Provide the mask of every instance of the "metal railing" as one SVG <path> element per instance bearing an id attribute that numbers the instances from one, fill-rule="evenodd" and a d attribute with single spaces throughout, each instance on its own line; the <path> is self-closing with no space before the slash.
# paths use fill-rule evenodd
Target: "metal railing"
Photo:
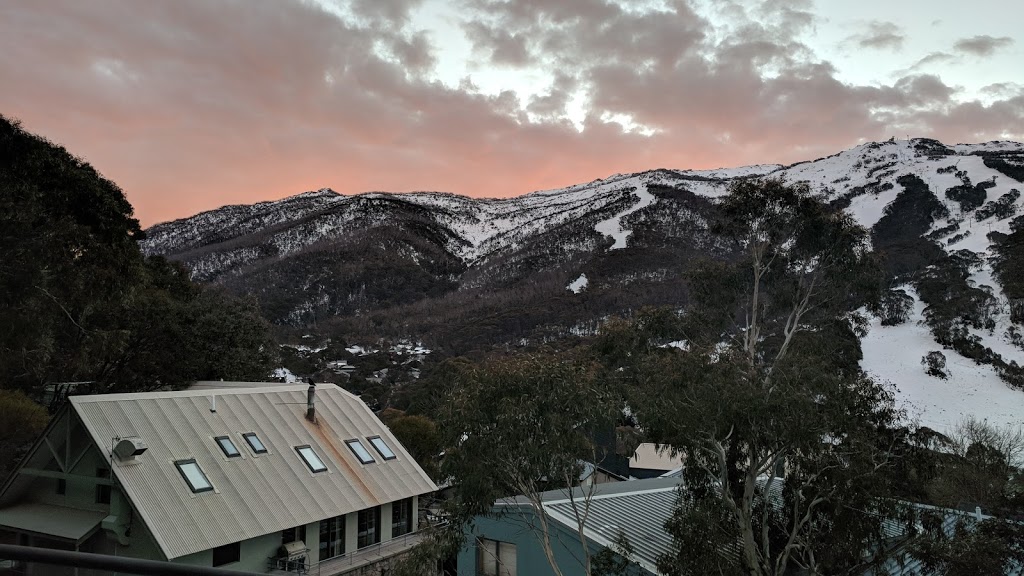
<path id="1" fill-rule="evenodd" d="M 277 565 L 272 561 L 269 572 L 273 574 L 302 574 L 312 576 L 332 576 L 390 559 L 401 553 L 410 549 L 426 537 L 432 528 L 426 528 L 361 548 L 357 550 L 315 563 L 295 564 L 292 570 Z"/>

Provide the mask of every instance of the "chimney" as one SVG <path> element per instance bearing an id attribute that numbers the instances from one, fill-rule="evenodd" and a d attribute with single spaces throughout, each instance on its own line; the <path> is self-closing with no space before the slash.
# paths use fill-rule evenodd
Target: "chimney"
<path id="1" fill-rule="evenodd" d="M 210 399 L 210 412 L 212 413 L 216 413 L 216 396 L 211 394 Z"/>
<path id="2" fill-rule="evenodd" d="M 315 399 L 316 385 L 312 378 L 308 379 L 309 387 L 307 391 L 307 409 L 306 418 L 311 422 L 316 422 L 315 409 Z"/>

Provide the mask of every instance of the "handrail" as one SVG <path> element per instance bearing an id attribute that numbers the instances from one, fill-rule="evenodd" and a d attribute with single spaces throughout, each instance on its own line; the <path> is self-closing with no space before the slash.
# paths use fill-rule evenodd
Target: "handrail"
<path id="1" fill-rule="evenodd" d="M 422 538 L 435 527 L 429 525 L 428 527 L 377 543 L 321 561 L 307 564 L 304 572 L 296 572 L 315 576 L 320 574 L 322 568 L 352 567 L 364 563 L 368 564 L 374 561 L 383 560 L 391 556 L 382 556 L 378 558 L 373 558 L 373 554 L 386 552 L 391 547 L 400 548 L 404 545 L 409 545 L 411 540 Z"/>

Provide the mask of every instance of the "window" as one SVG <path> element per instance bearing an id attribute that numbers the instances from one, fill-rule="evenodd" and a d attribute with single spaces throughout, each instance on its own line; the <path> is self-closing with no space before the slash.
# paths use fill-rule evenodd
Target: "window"
<path id="1" fill-rule="evenodd" d="M 56 479 L 56 494 L 61 495 L 66 495 L 66 479 Z"/>
<path id="2" fill-rule="evenodd" d="M 305 532 L 306 526 L 302 525 L 292 528 L 286 529 L 282 531 L 282 544 L 298 541 L 305 542 L 306 538 Z"/>
<path id="3" fill-rule="evenodd" d="M 267 453 L 267 450 L 265 446 L 255 433 L 250 432 L 243 434 L 243 437 L 246 441 L 254 454 L 260 454 Z"/>
<path id="4" fill-rule="evenodd" d="M 221 449 L 228 458 L 239 457 L 240 453 L 232 441 L 228 436 L 220 436 L 215 438 L 215 440 Z"/>
<path id="5" fill-rule="evenodd" d="M 212 485 L 194 459 L 175 461 L 176 466 L 190 488 L 192 492 L 197 493 L 213 490 Z"/>
<path id="6" fill-rule="evenodd" d="M 477 575 L 482 576 L 516 576 L 516 544 L 480 538 L 477 543 Z"/>
<path id="7" fill-rule="evenodd" d="M 358 530 L 357 547 L 361 548 L 378 543 L 380 540 L 380 506 L 368 509 L 358 512 Z"/>
<path id="8" fill-rule="evenodd" d="M 412 514 L 413 502 L 412 498 L 407 498 L 392 503 L 392 537 L 398 537 L 412 532 Z"/>
<path id="9" fill-rule="evenodd" d="M 337 516 L 337 517 L 321 520 L 319 526 L 319 550 L 318 559 L 322 561 L 342 555 L 344 552 L 345 530 L 345 516 Z"/>
<path id="10" fill-rule="evenodd" d="M 375 460 L 358 439 L 344 441 L 362 464 L 367 464 L 375 462 Z"/>
<path id="11" fill-rule="evenodd" d="M 232 543 L 212 549 L 213 557 L 212 566 L 216 567 L 235 562 L 240 561 L 240 542 Z"/>
<path id="12" fill-rule="evenodd" d="M 296 446 L 295 449 L 312 472 L 316 473 L 326 471 L 327 467 L 315 452 L 309 445 Z"/>
<path id="13" fill-rule="evenodd" d="M 382 456 L 384 460 L 389 460 L 394 459 L 397 457 L 381 437 L 377 436 L 368 438 L 369 441 L 380 455 Z"/>
<path id="14" fill-rule="evenodd" d="M 95 502 L 102 504 L 109 504 L 111 500 L 111 485 L 108 483 L 96 483 Z M 110 470 L 107 468 L 96 468 L 96 477 L 99 478 L 109 480 L 110 478 Z"/>

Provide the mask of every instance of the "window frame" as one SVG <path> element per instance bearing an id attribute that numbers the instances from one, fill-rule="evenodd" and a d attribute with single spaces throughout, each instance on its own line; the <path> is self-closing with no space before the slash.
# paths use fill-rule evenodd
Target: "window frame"
<path id="1" fill-rule="evenodd" d="M 242 436 L 246 443 L 254 454 L 264 454 L 268 453 L 265 441 L 264 443 L 255 432 L 247 432 L 242 434 Z M 257 449 L 253 444 L 250 438 L 254 439 L 261 447 L 261 449 Z"/>
<path id="2" fill-rule="evenodd" d="M 282 545 L 292 542 L 300 541 L 304 543 L 306 542 L 306 525 L 303 524 L 295 527 L 285 529 L 281 531 Z M 293 537 L 290 540 L 285 536 L 290 533 Z"/>
<path id="3" fill-rule="evenodd" d="M 381 523 L 381 506 L 377 506 L 361 510 L 357 514 L 357 550 L 369 547 L 380 543 L 382 534 Z M 372 541 L 368 542 L 365 540 L 366 536 L 372 534 Z M 369 531 L 371 518 L 373 523 L 372 532 Z M 367 514 L 366 518 L 363 514 Z"/>
<path id="4" fill-rule="evenodd" d="M 226 435 L 214 437 L 215 442 L 221 449 L 225 457 L 230 458 L 238 458 L 242 455 L 240 451 L 234 443 L 230 436 Z M 223 442 L 227 442 L 234 451 L 234 454 L 229 453 Z"/>
<path id="5" fill-rule="evenodd" d="M 179 460 L 173 461 L 179 473 L 185 481 L 187 485 L 193 493 L 198 494 L 215 490 L 212 483 L 194 457 L 190 459 Z M 206 486 L 197 489 L 193 484 L 183 467 L 190 464 L 195 466 L 201 476 L 206 483 Z"/>
<path id="6" fill-rule="evenodd" d="M 362 444 L 361 440 L 357 438 L 344 441 L 346 445 L 355 456 L 360 463 L 364 465 L 375 463 L 376 459 L 372 455 Z M 364 460 L 363 456 L 354 447 L 354 445 L 358 445 L 360 449 L 364 452 L 368 460 Z"/>
<path id="7" fill-rule="evenodd" d="M 476 574 L 483 576 L 506 576 L 504 575 L 516 576 L 518 572 L 518 556 L 517 545 L 512 542 L 501 541 L 482 537 L 477 537 L 476 556 Z M 493 544 L 493 557 L 494 573 L 488 572 L 484 564 L 485 554 L 484 550 L 488 544 Z M 510 547 L 513 560 L 511 568 L 506 563 L 502 561 L 503 553 L 503 549 L 507 554 Z"/>
<path id="8" fill-rule="evenodd" d="M 317 554 L 318 562 L 322 562 L 329 559 L 340 557 L 345 555 L 346 551 L 346 517 L 343 515 L 324 519 L 319 521 L 319 536 Z M 335 538 L 331 539 L 332 531 Z"/>
<path id="9" fill-rule="evenodd" d="M 296 446 L 293 448 L 310 471 L 315 474 L 327 471 L 328 467 L 324 461 L 309 444 Z M 314 463 L 307 459 L 306 455 L 301 451 L 306 448 L 319 463 L 322 468 L 317 469 L 314 465 Z"/>
<path id="10" fill-rule="evenodd" d="M 414 532 L 414 528 L 412 519 L 413 513 L 413 498 L 409 497 L 404 499 L 392 502 L 392 538 L 403 536 Z M 402 532 L 396 532 L 395 527 L 403 525 L 403 523 L 406 530 Z M 402 521 L 404 516 L 404 524 Z"/>
<path id="11" fill-rule="evenodd" d="M 378 454 L 386 461 L 397 459 L 397 455 L 394 451 L 381 436 L 375 435 L 367 438 L 368 441 Z M 378 441 L 383 446 L 384 450 L 381 449 L 375 441 Z M 384 449 L 391 455 L 385 454 Z"/>
<path id="12" fill-rule="evenodd" d="M 241 542 L 235 542 L 212 548 L 212 567 L 217 567 L 229 564 L 240 562 L 241 558 Z M 224 554 L 226 551 L 232 559 L 226 560 L 223 557 L 219 563 L 218 561 L 218 554 Z"/>

